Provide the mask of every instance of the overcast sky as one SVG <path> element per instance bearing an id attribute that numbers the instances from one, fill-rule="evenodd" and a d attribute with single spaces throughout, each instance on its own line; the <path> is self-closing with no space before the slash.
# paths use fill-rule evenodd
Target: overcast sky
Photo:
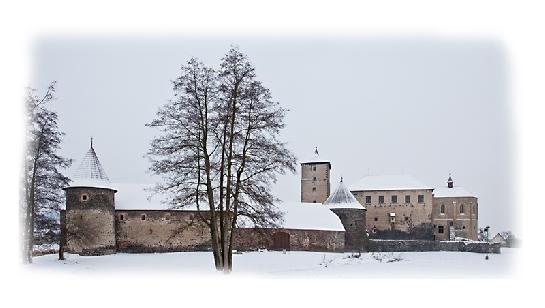
<path id="1" fill-rule="evenodd" d="M 463 186 L 479 198 L 479 225 L 492 225 L 494 231 L 517 230 L 511 215 L 515 212 L 514 188 L 513 125 L 509 100 L 509 62 L 502 44 L 493 40 L 448 39 L 422 36 L 416 37 L 259 37 L 134 36 L 130 37 L 82 37 L 48 38 L 35 42 L 32 87 L 43 90 L 51 80 L 58 80 L 57 100 L 52 107 L 59 112 L 61 129 L 66 133 L 62 153 L 75 160 L 76 167 L 89 147 L 89 139 L 93 135 L 95 149 L 112 182 L 151 183 L 148 160 L 144 156 L 156 131 L 143 125 L 153 119 L 158 108 L 172 98 L 171 81 L 179 75 L 179 66 L 194 56 L 217 68 L 221 58 L 233 43 L 238 45 L 256 67 L 258 78 L 271 90 L 273 97 L 289 110 L 282 138 L 299 159 L 312 157 L 314 147 L 318 146 L 321 156 L 332 161 L 332 188 L 336 187 L 340 175 L 348 185 L 368 174 L 374 175 L 407 173 L 432 186 L 445 185 L 450 171 L 457 186 Z M 274 189 L 278 197 L 287 201 L 298 201 L 300 185 L 298 173 L 280 177 Z"/>

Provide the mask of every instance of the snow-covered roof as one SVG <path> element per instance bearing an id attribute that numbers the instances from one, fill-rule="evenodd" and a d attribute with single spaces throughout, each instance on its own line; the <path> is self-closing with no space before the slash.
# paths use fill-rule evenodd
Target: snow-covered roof
<path id="1" fill-rule="evenodd" d="M 328 230 L 337 231 L 344 231 L 344 227 L 338 217 L 326 207 L 319 203 L 283 202 L 275 204 L 284 215 L 284 222 L 280 225 L 285 228 L 294 229 Z M 157 195 L 149 196 L 153 194 L 148 189 L 152 187 L 152 184 L 123 183 L 116 183 L 115 185 L 118 189 L 115 199 L 115 210 L 166 210 L 171 209 L 169 205 L 161 202 L 163 197 Z M 179 210 L 196 210 L 196 206 L 188 206 Z M 208 206 L 202 205 L 200 210 L 206 210 Z"/>
<path id="2" fill-rule="evenodd" d="M 284 213 L 283 217 L 284 221 L 281 225 L 283 228 L 290 229 L 321 230 L 334 231 L 345 231 L 344 227 L 336 214 L 335 214 L 326 207 L 319 203 L 286 202 L 281 202 L 275 205 Z"/>
<path id="3" fill-rule="evenodd" d="M 328 198 L 324 203 L 327 207 L 331 209 L 340 208 L 346 208 L 365 209 L 357 200 L 344 184 L 341 179 L 341 181 L 336 189 Z"/>
<path id="4" fill-rule="evenodd" d="M 92 187 L 101 188 L 114 189 L 110 182 L 108 177 L 105 172 L 93 148 L 92 143 L 90 148 L 83 158 L 79 166 L 74 173 L 72 177 L 72 181 L 68 187 Z"/>
<path id="5" fill-rule="evenodd" d="M 468 192 L 465 188 L 456 186 L 452 188 L 448 188 L 447 186 L 442 186 L 444 187 L 439 187 L 434 189 L 433 195 L 438 198 L 445 197 L 475 197 L 472 193 Z"/>
<path id="6" fill-rule="evenodd" d="M 362 191 L 385 190 L 406 190 L 429 189 L 433 189 L 432 187 L 421 182 L 410 175 L 404 174 L 400 175 L 372 175 L 366 176 L 350 186 L 349 187 L 350 191 Z"/>
<path id="7" fill-rule="evenodd" d="M 155 184 L 135 183 L 114 183 L 113 185 L 118 190 L 115 197 L 115 209 L 118 210 L 189 210 L 197 210 L 196 205 L 189 206 L 185 206 L 182 208 L 173 209 L 170 204 L 163 202 L 165 198 L 161 194 L 156 194 L 151 190 Z M 202 204 L 198 207 L 202 210 L 208 210 L 208 204 Z"/>
<path id="8" fill-rule="evenodd" d="M 331 161 L 327 159 L 322 159 L 318 158 L 314 159 L 310 158 L 309 159 L 301 161 L 301 164 L 311 164 L 326 163 L 330 164 L 331 162 Z"/>

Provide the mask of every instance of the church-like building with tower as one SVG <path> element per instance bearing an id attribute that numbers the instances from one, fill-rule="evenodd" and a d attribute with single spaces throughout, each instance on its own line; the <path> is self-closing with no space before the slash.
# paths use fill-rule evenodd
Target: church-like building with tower
<path id="1" fill-rule="evenodd" d="M 453 240 L 457 238 L 477 239 L 477 198 L 460 187 L 456 187 L 450 177 L 446 187 L 432 188 L 407 175 L 385 176 L 368 176 L 348 186 L 340 179 L 332 193 L 330 172 L 332 167 L 331 161 L 321 159 L 316 148 L 314 159 L 301 162 L 301 183 L 300 202 L 279 202 L 276 206 L 283 212 L 283 219 L 277 228 L 257 228 L 246 225 L 237 226 L 235 237 L 235 249 L 240 250 L 255 250 L 259 249 L 325 251 L 339 252 L 346 251 L 366 251 L 368 239 L 398 239 Z M 210 250 L 211 241 L 207 225 L 198 219 L 202 214 L 206 217 L 207 212 L 194 208 L 172 209 L 156 199 L 150 198 L 148 190 L 150 185 L 111 182 L 100 162 L 91 141 L 91 146 L 79 165 L 69 186 L 65 188 L 66 206 L 61 212 L 61 248 L 66 252 L 84 255 L 97 255 L 121 252 L 160 252 Z"/>

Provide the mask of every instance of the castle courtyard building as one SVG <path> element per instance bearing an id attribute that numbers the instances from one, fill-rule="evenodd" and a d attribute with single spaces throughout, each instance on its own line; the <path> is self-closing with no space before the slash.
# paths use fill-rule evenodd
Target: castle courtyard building
<path id="1" fill-rule="evenodd" d="M 433 239 L 432 221 L 433 188 L 421 182 L 410 175 L 404 174 L 400 175 L 372 175 L 366 176 L 350 186 L 350 190 L 358 201 L 358 202 L 366 207 L 366 224 L 370 238 L 399 239 Z"/>
<path id="2" fill-rule="evenodd" d="M 458 238 L 463 238 L 473 240 L 477 240 L 478 219 L 478 198 L 464 188 L 456 186 L 449 175 L 447 186 L 439 187 L 434 190 L 432 218 L 434 236 L 436 240 L 454 240 Z"/>

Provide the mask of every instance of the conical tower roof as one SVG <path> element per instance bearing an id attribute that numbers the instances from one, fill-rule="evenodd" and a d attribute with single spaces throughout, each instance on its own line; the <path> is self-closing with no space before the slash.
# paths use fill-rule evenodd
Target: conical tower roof
<path id="1" fill-rule="evenodd" d="M 73 181 L 69 187 L 88 187 L 107 188 L 112 189 L 109 179 L 100 162 L 93 147 L 92 140 L 91 142 L 91 146 L 83 158 L 79 166 L 74 173 L 73 177 Z"/>
<path id="2" fill-rule="evenodd" d="M 326 205 L 331 209 L 336 208 L 346 208 L 365 209 L 357 200 L 344 184 L 341 177 L 341 181 L 336 189 L 328 198 L 324 203 Z"/>

